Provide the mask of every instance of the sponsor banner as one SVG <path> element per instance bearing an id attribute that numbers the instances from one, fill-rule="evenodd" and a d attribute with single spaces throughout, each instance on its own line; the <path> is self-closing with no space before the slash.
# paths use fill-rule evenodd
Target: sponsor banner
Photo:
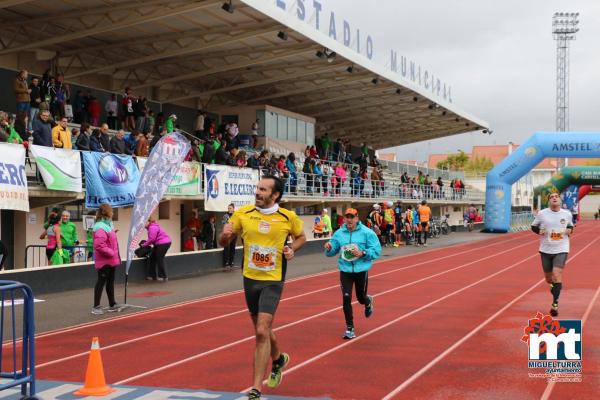
<path id="1" fill-rule="evenodd" d="M 570 211 L 578 214 L 578 202 L 577 202 L 579 191 L 579 185 L 571 185 L 561 193 L 563 205 Z"/>
<path id="2" fill-rule="evenodd" d="M 184 162 L 173 177 L 172 181 L 167 190 L 167 195 L 196 196 L 200 195 L 202 193 L 201 188 L 201 164 L 196 162 Z"/>
<path id="3" fill-rule="evenodd" d="M 129 232 L 127 250 L 126 274 L 128 274 L 136 247 L 137 248 L 147 220 L 157 206 L 184 160 L 190 149 L 190 143 L 183 135 L 177 132 L 172 132 L 162 137 L 153 149 L 148 158 L 144 163 L 143 171 L 141 176 L 140 183 L 135 192 L 135 199 Z"/>
<path id="4" fill-rule="evenodd" d="M 114 154 L 93 152 L 83 152 L 86 182 L 86 197 L 85 204 L 87 209 L 97 209 L 101 203 L 107 203 L 113 207 L 121 207 L 132 205 L 135 200 L 135 193 L 140 180 L 140 174 L 137 166 L 131 156 L 118 155 Z"/>
<path id="5" fill-rule="evenodd" d="M 215 211 L 226 212 L 228 204 L 233 203 L 238 208 L 245 205 L 254 203 L 257 184 L 259 179 L 259 174 L 257 170 L 246 168 L 241 168 L 218 165 L 206 165 L 204 173 L 204 182 L 206 182 L 206 188 L 204 196 L 205 202 L 205 210 L 210 211 Z"/>
<path id="6" fill-rule="evenodd" d="M 11 210 L 29 211 L 28 190 L 25 169 L 25 148 L 19 144 L 6 144 L 4 143 L 0 145 L 0 209 Z"/>
<path id="7" fill-rule="evenodd" d="M 54 190 L 78 192 L 82 192 L 82 178 L 80 153 L 76 151 L 55 148 L 43 146 L 33 145 L 31 148 L 31 152 L 36 162 L 45 184 L 48 189 Z"/>

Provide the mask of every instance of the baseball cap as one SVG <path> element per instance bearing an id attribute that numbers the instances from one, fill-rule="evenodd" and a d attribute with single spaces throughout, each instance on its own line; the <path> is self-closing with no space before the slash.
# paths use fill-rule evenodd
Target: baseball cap
<path id="1" fill-rule="evenodd" d="M 358 211 L 356 209 L 352 208 L 347 208 L 344 214 L 345 215 L 349 215 L 349 214 L 354 216 L 358 216 Z"/>

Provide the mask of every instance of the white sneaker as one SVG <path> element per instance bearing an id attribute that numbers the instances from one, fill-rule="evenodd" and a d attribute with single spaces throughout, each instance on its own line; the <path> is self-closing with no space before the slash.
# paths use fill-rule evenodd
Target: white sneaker
<path id="1" fill-rule="evenodd" d="M 91 314 L 97 315 L 101 315 L 105 313 L 104 312 L 101 306 L 96 306 L 98 307 L 93 307 L 91 311 Z"/>

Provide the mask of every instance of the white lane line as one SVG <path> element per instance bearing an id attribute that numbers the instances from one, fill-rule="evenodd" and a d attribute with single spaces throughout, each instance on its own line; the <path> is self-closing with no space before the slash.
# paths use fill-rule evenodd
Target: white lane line
<path id="1" fill-rule="evenodd" d="M 224 350 L 247 341 L 254 340 L 255 336 L 253 335 L 221 346 L 162 366 L 158 368 L 130 377 L 115 383 L 119 385 L 133 381 L 179 365 L 192 361 L 219 351 Z M 422 282 L 477 263 L 484 260 L 492 258 L 505 253 L 513 251 L 518 248 L 531 245 L 531 243 L 526 243 L 510 249 L 487 256 L 483 258 L 474 260 L 468 263 L 434 274 L 428 276 L 376 294 L 373 296 L 380 296 L 404 288 L 415 285 Z M 276 328 L 272 331 L 277 331 L 291 327 L 333 312 L 342 308 L 339 306 L 310 316 Z M 538 256 L 536 255 L 530 257 Z"/>
<path id="2" fill-rule="evenodd" d="M 36 335 L 36 339 L 38 339 L 95 326 L 112 323 L 122 320 L 146 315 L 152 313 L 204 302 L 220 298 L 243 293 L 243 290 L 236 290 L 202 298 L 180 302 L 175 304 L 159 307 L 139 312 L 94 322 L 84 323 L 65 328 L 53 330 Z M 472 244 L 473 242 L 427 250 L 422 252 L 396 256 L 375 263 L 378 264 L 396 260 L 417 255 L 429 254 L 433 252 L 446 250 L 450 248 L 461 248 Z M 511 242 L 522 238 L 522 233 L 510 234 L 510 236 L 515 236 L 510 239 L 496 241 L 488 245 L 476 248 L 471 248 L 464 252 L 455 253 L 451 256 L 479 250 L 485 248 L 492 246 Z M 312 278 L 334 273 L 338 273 L 337 268 L 330 271 L 325 271 L 313 274 L 286 280 L 286 284 L 293 282 L 297 282 Z M 474 243 L 492 241 L 490 240 L 481 240 Z"/>
<path id="3" fill-rule="evenodd" d="M 387 400 L 392 398 L 403 390 L 452 352 L 462 344 L 468 340 L 509 308 L 546 280 L 542 279 L 536 283 L 503 307 L 475 328 L 462 338 L 456 342 L 405 381 L 381 400 Z M 591 242 L 578 252 L 574 256 L 567 261 L 570 262 L 577 257 L 594 243 L 600 239 L 599 237 Z"/>
<path id="4" fill-rule="evenodd" d="M 105 346 L 101 349 L 104 351 L 155 337 L 211 322 L 233 316 L 247 313 L 247 309 L 244 308 L 239 310 L 198 321 L 142 336 Z M 376 277 L 409 269 L 426 264 L 438 261 L 493 246 L 494 244 L 476 248 L 426 261 L 424 261 L 378 274 L 371 275 L 370 280 Z M 87 356 L 90 351 L 85 351 L 73 355 L 38 364 L 36 367 L 38 369 L 80 357 Z M 339 284 L 329 286 L 282 299 L 281 302 L 288 301 L 307 296 L 324 291 L 339 288 Z M 514 248 L 517 248 L 530 244 L 528 243 Z"/>

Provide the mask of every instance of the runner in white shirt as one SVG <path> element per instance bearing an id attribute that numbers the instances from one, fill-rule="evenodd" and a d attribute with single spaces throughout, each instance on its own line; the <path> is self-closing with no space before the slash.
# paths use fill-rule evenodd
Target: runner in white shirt
<path id="1" fill-rule="evenodd" d="M 546 281 L 550 284 L 550 291 L 553 297 L 553 302 L 549 313 L 553 316 L 558 316 L 558 302 L 562 286 L 562 275 L 569 251 L 569 238 L 573 231 L 573 227 L 571 213 L 567 210 L 561 208 L 561 201 L 560 194 L 556 193 L 552 193 L 549 197 L 549 207 L 539 212 L 532 224 L 532 231 L 542 236 L 539 250 Z"/>

